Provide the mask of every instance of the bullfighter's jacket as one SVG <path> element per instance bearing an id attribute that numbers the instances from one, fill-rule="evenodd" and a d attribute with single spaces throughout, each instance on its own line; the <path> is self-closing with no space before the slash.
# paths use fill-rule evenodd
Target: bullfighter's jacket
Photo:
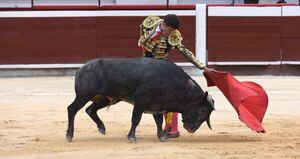
<path id="1" fill-rule="evenodd" d="M 205 66 L 201 63 L 199 59 L 195 57 L 193 53 L 189 50 L 181 43 L 183 39 L 179 31 L 177 30 L 173 31 L 168 37 L 160 36 L 157 38 L 153 38 L 157 33 L 159 26 L 163 21 L 163 20 L 156 16 L 148 16 L 142 23 L 140 26 L 140 37 L 138 42 L 138 46 L 143 48 L 143 50 L 144 56 L 148 57 L 157 58 L 166 58 L 166 57 L 171 49 L 175 49 L 180 53 L 186 57 L 189 61 L 197 67 L 203 70 Z"/>

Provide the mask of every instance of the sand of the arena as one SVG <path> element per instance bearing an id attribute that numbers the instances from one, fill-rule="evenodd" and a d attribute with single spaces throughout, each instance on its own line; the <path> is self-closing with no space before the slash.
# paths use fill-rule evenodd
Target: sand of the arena
<path id="1" fill-rule="evenodd" d="M 126 136 L 130 128 L 131 120 L 132 106 L 123 102 L 106 109 L 97 112 L 106 125 L 106 136 L 98 132 L 95 124 L 85 112 L 86 106 L 78 112 L 75 122 L 75 132 L 73 142 L 66 142 L 65 133 L 67 126 L 67 106 L 74 100 L 74 77 L 46 77 L 24 78 L 0 78 L 0 158 L 31 158 L 54 159 L 59 158 L 64 159 L 68 158 L 77 159 L 145 159 L 170 158 L 174 159 L 217 158 L 281 158 L 300 158 L 300 77 L 260 76 L 237 76 L 239 80 L 257 82 L 265 88 L 269 96 L 269 105 L 263 123 L 267 133 L 263 134 L 254 132 L 245 126 L 245 124 L 239 121 L 237 114 L 217 88 L 207 88 L 204 76 L 192 77 L 201 85 L 204 90 L 208 90 L 215 100 L 216 111 L 211 114 L 211 122 L 213 130 L 209 130 L 205 122 L 193 135 L 187 132 L 182 128 L 181 115 L 179 119 L 180 138 L 171 139 L 167 142 L 160 142 L 156 137 L 156 127 L 152 115 L 144 114 L 136 132 L 137 140 L 135 144 L 129 143 Z"/>

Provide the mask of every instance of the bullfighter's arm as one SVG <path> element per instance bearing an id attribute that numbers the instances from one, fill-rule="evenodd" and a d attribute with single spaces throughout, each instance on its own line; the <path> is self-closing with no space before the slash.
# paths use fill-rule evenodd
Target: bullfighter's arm
<path id="1" fill-rule="evenodd" d="M 188 60 L 189 61 L 194 65 L 202 70 L 206 67 L 205 66 L 202 62 L 201 63 L 199 59 L 195 57 L 193 53 L 184 46 L 185 45 L 179 44 L 181 45 L 178 45 L 175 47 L 178 52 L 185 56 Z"/>
<path id="2" fill-rule="evenodd" d="M 153 29 L 149 31 L 145 31 L 147 30 L 145 29 L 141 26 L 140 27 L 141 31 L 140 29 L 140 37 L 138 41 L 138 46 L 141 47 L 142 47 L 147 40 L 151 37 L 155 30 L 155 28 L 151 28 Z"/>
<path id="3" fill-rule="evenodd" d="M 152 36 L 155 31 L 156 28 L 158 24 L 162 22 L 163 20 L 156 16 L 148 16 L 142 23 L 141 25 L 140 23 L 140 37 L 138 41 L 138 45 L 139 47 L 143 46 L 146 41 Z"/>
<path id="4" fill-rule="evenodd" d="M 206 68 L 204 64 L 200 62 L 200 60 L 194 56 L 194 54 L 184 46 L 181 42 L 183 38 L 178 30 L 176 30 L 169 36 L 168 40 L 169 44 L 174 48 L 180 53 L 186 57 L 188 61 L 189 61 L 194 65 L 202 70 Z"/>

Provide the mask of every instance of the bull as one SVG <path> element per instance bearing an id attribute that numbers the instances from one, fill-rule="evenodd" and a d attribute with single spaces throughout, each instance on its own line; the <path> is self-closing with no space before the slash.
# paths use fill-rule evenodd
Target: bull
<path id="1" fill-rule="evenodd" d="M 104 124 L 97 114 L 98 110 L 117 103 L 120 101 L 124 101 L 134 105 L 131 121 L 131 128 L 128 134 L 128 140 L 131 142 L 136 142 L 135 132 L 138 125 L 144 112 L 148 112 L 152 113 L 157 127 L 157 137 L 162 141 L 167 141 L 167 133 L 162 128 L 163 118 L 163 114 L 167 112 L 178 112 L 182 114 L 182 118 L 183 126 L 188 132 L 193 133 L 199 128 L 202 123 L 206 121 L 209 128 L 211 129 L 210 120 L 210 115 L 214 108 L 214 101 L 208 93 L 203 91 L 199 85 L 179 67 L 173 63 L 165 60 L 146 58 L 141 58 L 125 59 L 97 59 L 89 61 L 79 69 L 75 76 L 75 88 L 76 96 L 74 100 L 68 107 L 68 127 L 66 137 L 68 141 L 72 141 L 74 130 L 74 119 L 76 114 L 87 102 L 92 101 L 92 104 L 86 108 L 86 112 L 96 124 L 100 133 L 105 134 L 106 130 Z"/>

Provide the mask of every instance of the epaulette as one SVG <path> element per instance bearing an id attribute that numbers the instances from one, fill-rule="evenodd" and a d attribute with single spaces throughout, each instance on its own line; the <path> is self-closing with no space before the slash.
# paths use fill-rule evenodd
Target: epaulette
<path id="1" fill-rule="evenodd" d="M 176 46 L 180 44 L 183 38 L 182 39 L 181 33 L 177 30 L 174 31 L 174 32 L 169 35 L 168 40 L 169 44 L 173 46 Z"/>
<path id="2" fill-rule="evenodd" d="M 152 28 L 153 27 L 160 22 L 164 21 L 157 16 L 149 16 L 142 22 L 144 23 L 142 23 L 144 27 L 148 28 Z"/>

